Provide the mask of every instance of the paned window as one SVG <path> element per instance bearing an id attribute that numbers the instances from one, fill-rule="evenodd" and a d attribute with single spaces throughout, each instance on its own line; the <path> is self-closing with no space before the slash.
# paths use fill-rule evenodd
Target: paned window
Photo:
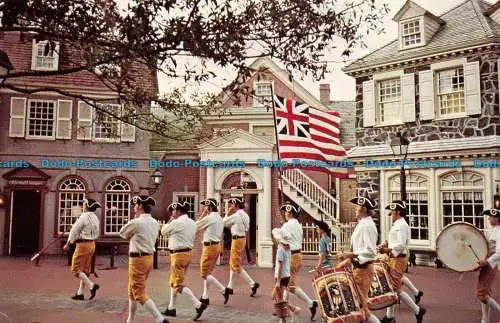
<path id="1" fill-rule="evenodd" d="M 28 126 L 27 138 L 55 138 L 56 101 L 42 100 L 29 100 L 28 107 L 28 121 L 27 128 Z"/>
<path id="2" fill-rule="evenodd" d="M 106 186 L 105 199 L 105 215 L 104 219 L 105 223 L 105 234 L 110 235 L 118 234 L 123 225 L 125 225 L 130 219 L 130 185 L 125 181 L 121 179 L 114 179 Z"/>
<path id="3" fill-rule="evenodd" d="M 420 20 L 415 20 L 407 22 L 406 22 L 402 24 L 402 34 L 403 46 L 406 47 L 420 44 L 422 40 L 420 24 Z"/>
<path id="4" fill-rule="evenodd" d="M 378 88 L 378 98 L 377 111 L 376 115 L 379 123 L 388 123 L 402 120 L 401 119 L 401 83 L 400 78 L 394 78 L 392 79 L 382 80 L 377 82 Z"/>
<path id="5" fill-rule="evenodd" d="M 438 89 L 437 93 L 440 115 L 447 115 L 466 112 L 465 111 L 464 76 L 464 72 L 463 67 L 459 67 L 450 69 L 437 72 L 437 85 Z"/>
<path id="6" fill-rule="evenodd" d="M 79 178 L 70 178 L 63 181 L 59 187 L 59 206 L 57 223 L 58 229 L 58 234 L 69 234 L 72 226 L 79 217 L 82 212 L 83 199 L 85 198 L 85 185 Z"/>

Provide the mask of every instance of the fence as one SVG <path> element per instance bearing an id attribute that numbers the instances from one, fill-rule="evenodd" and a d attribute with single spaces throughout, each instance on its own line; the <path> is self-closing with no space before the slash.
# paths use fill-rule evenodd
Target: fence
<path id="1" fill-rule="evenodd" d="M 337 237 L 332 234 L 331 239 L 332 246 L 331 247 L 332 253 L 336 253 L 340 251 L 346 251 L 350 250 L 350 239 L 356 225 L 356 222 L 349 223 L 340 223 L 340 237 Z M 303 235 L 302 252 L 305 254 L 318 254 L 318 245 L 320 237 L 318 233 L 314 224 L 309 224 L 307 223 L 302 226 L 303 228 Z"/>
<path id="2" fill-rule="evenodd" d="M 355 226 L 357 222 L 353 222 L 349 223 L 340 223 L 340 237 L 337 237 L 332 234 L 331 239 L 332 247 L 331 249 L 333 253 L 341 251 L 346 251 L 350 249 L 350 239 Z M 302 252 L 305 254 L 318 254 L 318 245 L 320 237 L 316 229 L 316 227 L 313 223 L 309 224 L 307 223 L 302 226 L 303 228 L 303 235 Z M 168 239 L 160 235 L 158 241 L 158 245 L 157 250 L 161 252 L 162 251 L 168 251 Z M 167 222 L 164 221 L 159 221 L 161 226 Z"/>

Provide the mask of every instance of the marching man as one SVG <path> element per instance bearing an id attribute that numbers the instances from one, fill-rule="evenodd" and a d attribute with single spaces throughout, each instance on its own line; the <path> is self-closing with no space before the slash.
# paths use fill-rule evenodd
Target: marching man
<path id="1" fill-rule="evenodd" d="M 372 218 L 367 212 L 376 207 L 376 203 L 368 198 L 362 197 L 358 197 L 350 200 L 350 202 L 356 204 L 356 215 L 358 222 L 351 237 L 352 252 L 344 253 L 340 255 L 340 259 L 351 259 L 353 266 L 353 278 L 359 292 L 361 306 L 366 321 L 370 323 L 380 323 L 379 319 L 369 311 L 367 303 L 373 275 L 373 260 L 376 254 L 376 246 L 378 235 L 376 226 Z"/>
<path id="2" fill-rule="evenodd" d="M 288 203 L 281 206 L 280 211 L 284 212 L 284 216 L 286 221 L 281 228 L 290 234 L 291 241 L 290 245 L 291 251 L 290 279 L 288 285 L 289 292 L 295 295 L 300 299 L 307 304 L 311 312 L 311 320 L 313 320 L 317 309 L 318 303 L 310 298 L 308 296 L 300 287 L 296 285 L 296 278 L 302 266 L 302 252 L 301 254 L 303 231 L 302 226 L 297 219 L 300 212 L 300 208 L 297 208 L 289 203 Z M 285 293 L 285 299 L 287 299 L 287 295 Z"/>
<path id="3" fill-rule="evenodd" d="M 132 323 L 136 320 L 137 302 L 144 306 L 148 312 L 152 314 L 156 323 L 170 323 L 161 314 L 153 300 L 149 298 L 146 292 L 146 283 L 148 276 L 152 269 L 153 265 L 153 254 L 155 251 L 155 244 L 159 233 L 160 227 L 159 223 L 151 216 L 151 208 L 156 204 L 154 198 L 144 195 L 132 197 L 131 204 L 133 204 L 135 217 L 122 227 L 119 234 L 124 239 L 130 240 L 129 247 L 128 289 L 129 303 L 129 315 L 126 323 Z"/>
<path id="4" fill-rule="evenodd" d="M 500 209 L 491 209 L 483 212 L 483 215 L 488 215 L 489 224 L 493 226 L 488 238 L 490 246 L 490 256 L 485 260 L 481 260 L 479 263 L 481 269 L 479 275 L 476 294 L 481 302 L 482 316 L 481 323 L 489 323 L 490 308 L 492 308 L 498 312 L 500 312 L 500 305 L 491 296 L 492 286 L 498 271 L 498 266 L 500 266 Z"/>
<path id="5" fill-rule="evenodd" d="M 91 271 L 92 259 L 95 252 L 95 241 L 99 236 L 99 220 L 93 211 L 101 207 L 99 203 L 92 199 L 83 199 L 83 212 L 78 219 L 73 225 L 70 231 L 67 242 L 62 249 L 67 252 L 71 244 L 76 243 L 76 248 L 72 258 L 72 263 L 71 270 L 74 275 L 80 279 L 80 285 L 75 295 L 70 298 L 75 300 L 84 300 L 84 284 L 88 287 L 91 294 L 89 298 L 90 300 L 94 298 L 99 286 L 91 281 L 88 277 Z"/>
<path id="6" fill-rule="evenodd" d="M 185 274 L 191 260 L 191 251 L 193 247 L 197 228 L 196 223 L 187 214 L 190 203 L 184 202 L 177 202 L 169 205 L 168 210 L 172 212 L 172 216 L 168 223 L 164 225 L 161 230 L 161 234 L 168 238 L 168 245 L 170 253 L 170 259 L 171 265 L 169 282 L 171 290 L 170 301 L 168 307 L 162 314 L 174 317 L 176 316 L 175 302 L 176 304 L 177 293 L 181 294 L 184 293 L 190 298 L 196 310 L 196 315 L 194 320 L 198 320 L 208 305 L 198 300 L 191 290 L 185 286 Z"/>
<path id="7" fill-rule="evenodd" d="M 224 292 L 225 301 L 224 304 L 226 304 L 229 298 L 229 295 L 233 295 L 234 274 L 237 273 L 241 274 L 252 290 L 251 296 L 253 297 L 260 285 L 252 279 L 246 271 L 241 265 L 241 255 L 245 247 L 246 241 L 246 236 L 250 226 L 250 219 L 248 215 L 244 210 L 244 203 L 242 199 L 233 196 L 228 202 L 229 207 L 228 214 L 233 213 L 229 216 L 227 216 L 223 219 L 225 227 L 230 227 L 231 231 L 232 240 L 230 254 L 230 277 L 229 282 Z"/>
<path id="8" fill-rule="evenodd" d="M 224 227 L 223 219 L 218 212 L 216 199 L 210 198 L 200 202 L 200 204 L 204 206 L 202 213 L 196 222 L 197 230 L 203 230 L 203 246 L 200 264 L 200 273 L 204 283 L 204 291 L 200 301 L 204 304 L 209 305 L 208 289 L 210 284 L 215 284 L 224 296 L 225 287 L 211 274 L 216 264 L 221 249 L 220 240 Z"/>
<path id="9" fill-rule="evenodd" d="M 417 323 L 421 323 L 426 310 L 424 308 L 417 306 L 406 292 L 401 291 L 402 281 L 407 265 L 407 255 L 404 253 L 407 247 L 409 240 L 409 227 L 405 220 L 402 216 L 406 214 L 406 204 L 402 201 L 397 200 L 389 204 L 385 209 L 391 211 L 391 213 L 393 223 L 389 233 L 388 241 L 376 247 L 379 252 L 388 255 L 389 279 L 394 290 L 398 295 L 399 299 L 412 309 L 417 319 Z M 395 323 L 394 312 L 395 306 L 387 307 L 386 316 L 383 318 L 382 323 Z"/>

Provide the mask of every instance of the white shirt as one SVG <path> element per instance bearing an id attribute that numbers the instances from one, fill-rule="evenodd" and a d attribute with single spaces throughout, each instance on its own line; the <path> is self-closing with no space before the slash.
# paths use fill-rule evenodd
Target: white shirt
<path id="1" fill-rule="evenodd" d="M 388 240 L 388 248 L 392 249 L 391 253 L 395 258 L 401 254 L 404 254 L 408 244 L 409 232 L 409 226 L 403 218 L 399 218 L 398 220 L 394 221 L 390 230 Z"/>
<path id="2" fill-rule="evenodd" d="M 155 244 L 157 240 L 160 228 L 159 222 L 149 214 L 141 214 L 140 216 L 131 220 L 121 228 L 119 235 L 124 239 L 130 239 L 129 248 L 129 252 L 154 253 L 155 251 Z"/>
<path id="3" fill-rule="evenodd" d="M 230 227 L 232 235 L 242 236 L 246 236 L 246 233 L 249 229 L 250 219 L 247 213 L 242 209 L 238 209 L 235 213 L 223 219 L 224 225 L 226 227 Z"/>
<path id="4" fill-rule="evenodd" d="M 287 231 L 290 235 L 291 239 L 290 247 L 291 251 L 300 250 L 302 249 L 302 243 L 303 231 L 302 226 L 296 218 L 291 218 L 286 222 L 282 225 L 282 229 Z"/>
<path id="5" fill-rule="evenodd" d="M 187 248 L 192 249 L 194 244 L 194 240 L 196 235 L 196 224 L 187 214 L 183 214 L 177 218 L 166 224 L 165 224 L 161 230 L 162 235 L 168 238 L 168 248 L 171 250 L 178 250 Z"/>
<path id="6" fill-rule="evenodd" d="M 500 225 L 493 227 L 490 231 L 489 229 L 489 233 L 487 236 L 490 246 L 490 250 L 491 254 L 489 258 L 486 260 L 490 263 L 491 267 L 500 266 Z"/>
<path id="7" fill-rule="evenodd" d="M 369 216 L 359 220 L 358 224 L 357 224 L 351 237 L 351 243 L 354 255 L 356 254 L 360 264 L 363 264 L 367 262 L 371 261 L 375 258 L 376 252 L 376 246 L 378 235 L 377 229 L 375 224 L 372 218 Z"/>
<path id="8" fill-rule="evenodd" d="M 94 212 L 83 212 L 74 224 L 73 224 L 68 237 L 68 240 L 71 244 L 80 239 L 89 240 L 94 240 L 98 239 L 100 231 L 99 226 L 99 220 Z"/>
<path id="9" fill-rule="evenodd" d="M 221 240 L 222 235 L 224 227 L 224 222 L 222 218 L 218 212 L 212 212 L 201 219 L 196 221 L 197 231 L 204 230 L 203 238 L 203 242 L 216 242 Z"/>

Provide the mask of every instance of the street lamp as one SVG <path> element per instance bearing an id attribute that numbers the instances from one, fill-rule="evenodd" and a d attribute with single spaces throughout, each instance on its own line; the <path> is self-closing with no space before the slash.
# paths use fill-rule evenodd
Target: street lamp
<path id="1" fill-rule="evenodd" d="M 406 176 L 404 166 L 404 160 L 406 160 L 408 149 L 410 143 L 406 137 L 401 134 L 399 131 L 396 136 L 392 140 L 390 144 L 394 157 L 401 157 L 401 163 L 400 182 L 401 200 L 405 202 L 407 198 L 406 193 Z"/>
<path id="2" fill-rule="evenodd" d="M 159 169 L 155 169 L 153 173 L 150 176 L 153 186 L 144 187 L 140 187 L 140 189 L 148 190 L 149 195 L 151 195 L 157 192 L 163 178 L 163 175 Z"/>

